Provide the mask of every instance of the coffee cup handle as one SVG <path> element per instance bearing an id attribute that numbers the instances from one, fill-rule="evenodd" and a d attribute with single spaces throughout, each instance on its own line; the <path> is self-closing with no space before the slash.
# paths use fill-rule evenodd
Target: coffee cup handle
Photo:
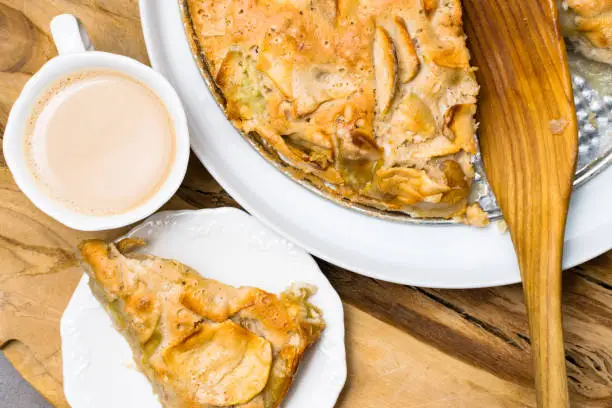
<path id="1" fill-rule="evenodd" d="M 93 46 L 89 37 L 82 23 L 74 16 L 70 14 L 63 14 L 55 17 L 51 22 L 50 27 L 53 40 L 60 55 L 72 53 L 79 53 L 93 50 Z"/>

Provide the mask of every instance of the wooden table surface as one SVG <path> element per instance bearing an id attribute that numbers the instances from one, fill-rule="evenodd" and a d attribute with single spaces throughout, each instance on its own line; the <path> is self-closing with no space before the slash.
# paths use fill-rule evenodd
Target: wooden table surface
<path id="1" fill-rule="evenodd" d="M 354 408 L 407 407 L 413 408 L 480 407 L 534 407 L 529 337 L 522 293 L 519 285 L 495 288 L 467 290 L 435 290 L 393 284 L 362 277 L 319 260 L 321 268 L 344 300 L 349 376 L 338 406 Z M 57 223 L 37 210 L 17 188 L 0 154 L 0 345 L 7 356 L 28 381 L 56 406 L 66 407 L 62 384 L 59 319 L 81 274 L 74 257 L 74 247 L 82 239 L 95 236 L 113 238 L 122 231 L 111 231 L 93 234 L 74 231 Z M 0 0 L 0 134 L 4 129 L 10 108 L 28 78 L 57 53 L 49 36 L 49 21 L 55 15 L 67 12 L 77 15 L 85 24 L 97 49 L 126 55 L 147 63 L 147 56 L 140 28 L 137 0 Z M 612 407 L 612 251 L 566 273 L 563 298 L 566 357 L 573 407 Z M 193 156 L 185 182 L 165 209 L 204 208 L 237 205 L 221 188 Z"/>

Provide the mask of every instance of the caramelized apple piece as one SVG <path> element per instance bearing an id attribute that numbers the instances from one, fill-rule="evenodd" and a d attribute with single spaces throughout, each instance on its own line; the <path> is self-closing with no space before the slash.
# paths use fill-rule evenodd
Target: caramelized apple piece
<path id="1" fill-rule="evenodd" d="M 439 47 L 431 47 L 428 49 L 426 54 L 429 60 L 441 67 L 454 68 L 460 68 L 467 69 L 470 67 L 469 62 L 469 53 L 462 39 L 454 38 L 456 39 L 443 41 Z"/>
<path id="2" fill-rule="evenodd" d="M 465 175 L 462 170 L 460 165 L 456 161 L 452 160 L 445 160 L 442 164 L 442 169 L 444 174 L 446 178 L 446 184 L 451 188 L 461 188 L 468 187 L 468 184 L 465 178 Z"/>
<path id="3" fill-rule="evenodd" d="M 453 205 L 463 201 L 464 202 L 466 201 L 469 194 L 469 184 L 461 167 L 455 160 L 445 160 L 442 165 L 442 169 L 445 176 L 447 185 L 449 186 L 450 190 L 444 194 L 441 201 L 445 203 Z"/>
<path id="4" fill-rule="evenodd" d="M 610 14 L 605 14 L 600 16 L 587 18 L 577 17 L 576 20 L 576 27 L 595 47 L 602 48 L 612 48 L 612 13 Z"/>
<path id="5" fill-rule="evenodd" d="M 377 172 L 377 184 L 379 189 L 384 192 L 393 195 L 404 204 L 410 205 L 422 201 L 428 196 L 432 196 L 449 191 L 449 187 L 438 183 L 430 178 L 425 171 L 411 168 L 397 168 L 382 169 Z"/>
<path id="6" fill-rule="evenodd" d="M 424 141 L 403 146 L 402 153 L 402 157 L 405 161 L 415 165 L 418 164 L 422 165 L 433 158 L 455 154 L 462 149 L 454 143 L 448 140 L 445 136 L 438 135 L 436 136 Z"/>
<path id="7" fill-rule="evenodd" d="M 350 132 L 344 132 L 342 136 L 339 137 L 340 150 L 344 159 L 351 160 L 367 160 L 371 161 L 378 160 L 381 156 L 381 151 L 372 137 L 372 135 L 359 129 L 355 129 Z"/>
<path id="8" fill-rule="evenodd" d="M 435 135 L 437 126 L 436 125 L 434 116 L 429 108 L 422 99 L 413 93 L 410 93 L 403 98 L 400 104 L 394 121 L 402 119 L 404 129 L 423 136 L 428 137 Z"/>
<path id="9" fill-rule="evenodd" d="M 475 131 L 475 127 L 473 117 L 476 112 L 476 106 L 473 104 L 469 104 L 465 105 L 456 105 L 449 110 L 450 119 L 449 128 L 454 136 L 454 143 L 459 146 L 464 150 L 469 153 L 475 154 L 477 151 L 476 141 L 474 137 Z"/>
<path id="10" fill-rule="evenodd" d="M 566 0 L 567 6 L 581 16 L 586 17 L 593 17 L 612 9 L 612 2 L 605 0 Z"/>
<path id="11" fill-rule="evenodd" d="M 182 306 L 199 315 L 214 322 L 222 322 L 230 317 L 238 311 L 252 298 L 254 292 L 254 288 L 246 287 L 234 288 L 213 280 L 207 280 L 205 281 L 196 281 L 186 282 L 185 286 L 186 290 L 180 295 L 179 300 Z"/>
<path id="12" fill-rule="evenodd" d="M 166 350 L 163 355 L 164 364 L 159 367 L 162 371 L 169 366 L 176 377 L 196 381 L 200 385 L 196 390 L 195 398 L 201 403 L 217 406 L 228 406 L 246 403 L 262 391 L 267 383 L 272 363 L 272 350 L 269 342 L 230 320 L 217 324 L 201 324 L 196 331 L 178 344 Z"/>
<path id="13" fill-rule="evenodd" d="M 293 94 L 292 85 L 293 61 L 297 46 L 296 40 L 292 37 L 287 35 L 281 35 L 277 36 L 270 36 L 265 40 L 257 62 L 256 68 L 261 71 L 265 72 L 285 96 L 291 98 Z"/>
<path id="14" fill-rule="evenodd" d="M 375 34 L 373 54 L 375 73 L 375 77 L 376 89 L 375 94 L 378 113 L 383 115 L 387 113 L 391 104 L 396 88 L 396 57 L 392 42 L 388 34 L 384 28 L 377 26 Z"/>
<path id="15" fill-rule="evenodd" d="M 255 126 L 252 130 L 257 132 L 279 152 L 285 161 L 292 163 L 292 165 L 307 173 L 318 171 L 321 178 L 333 184 L 341 184 L 343 180 L 338 170 L 319 159 L 324 157 L 318 154 L 312 157 L 308 153 L 303 150 L 303 146 L 298 147 L 292 143 L 294 142 L 286 137 L 281 135 L 267 127 Z"/>
<path id="16" fill-rule="evenodd" d="M 290 149 L 305 162 L 309 163 L 322 170 L 327 169 L 334 160 L 333 153 L 333 146 L 329 137 L 322 131 L 309 129 L 308 131 L 283 135 L 283 138 L 289 149 Z"/>
<path id="17" fill-rule="evenodd" d="M 393 38 L 396 48 L 400 76 L 400 80 L 404 83 L 408 82 L 415 77 L 419 69 L 420 64 L 413 40 L 410 36 L 405 23 L 403 19 L 396 17 L 393 22 L 394 26 L 394 38 Z"/>

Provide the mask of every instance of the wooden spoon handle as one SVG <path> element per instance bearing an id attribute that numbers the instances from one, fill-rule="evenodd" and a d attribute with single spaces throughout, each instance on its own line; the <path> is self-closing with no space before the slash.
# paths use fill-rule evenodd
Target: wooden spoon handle
<path id="1" fill-rule="evenodd" d="M 567 201 L 554 202 L 556 197 L 549 195 L 547 200 L 532 202 L 529 210 L 519 216 L 511 230 L 521 272 L 530 328 L 532 354 L 534 368 L 537 402 L 539 408 L 567 408 L 569 405 L 562 323 L 561 297 L 562 289 L 562 258 L 565 224 L 565 216 L 567 212 Z M 544 178 L 541 182 L 553 182 Z"/>
<path id="2" fill-rule="evenodd" d="M 561 264 L 565 222 L 573 178 L 577 148 L 577 129 L 570 77 L 564 43 L 560 31 L 556 0 L 517 0 L 513 1 L 463 0 L 466 16 L 466 30 L 481 87 L 479 102 L 479 137 L 486 173 L 508 225 L 517 254 L 528 308 L 538 404 L 539 408 L 565 408 L 569 407 L 561 318 Z"/>
<path id="3" fill-rule="evenodd" d="M 561 292 L 560 285 L 561 279 L 554 275 L 561 275 L 561 269 L 551 265 L 547 265 L 548 271 L 540 271 L 539 278 L 532 282 L 530 286 L 525 285 L 524 289 L 529 315 L 529 326 L 531 334 L 531 351 L 534 364 L 536 389 L 537 394 L 538 408 L 568 408 L 569 404 L 565 366 L 565 352 L 563 346 L 563 339 L 561 321 L 561 304 L 559 295 L 546 296 L 545 293 L 552 293 Z"/>

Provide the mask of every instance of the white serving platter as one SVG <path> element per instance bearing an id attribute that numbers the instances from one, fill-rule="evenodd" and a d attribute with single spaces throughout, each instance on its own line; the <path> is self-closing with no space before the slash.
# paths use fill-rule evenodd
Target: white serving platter
<path id="1" fill-rule="evenodd" d="M 282 408 L 333 408 L 344 385 L 347 374 L 343 308 L 339 297 L 312 258 L 303 250 L 266 228 L 253 217 L 240 210 L 229 208 L 211 210 L 164 212 L 154 215 L 126 235 L 144 238 L 149 243 L 142 251 L 158 256 L 177 260 L 190 266 L 206 277 L 236 286 L 255 286 L 274 293 L 284 291 L 292 282 L 303 282 L 316 285 L 319 290 L 310 300 L 323 311 L 326 327 L 321 337 L 306 353 L 287 397 L 282 404 Z M 83 276 L 63 315 L 60 324 L 65 395 L 72 408 L 162 408 L 145 376 L 137 371 L 128 342 L 114 329 L 110 319 L 89 289 L 87 275 Z"/>
<path id="2" fill-rule="evenodd" d="M 191 147 L 214 178 L 248 211 L 269 227 L 314 255 L 355 272 L 383 280 L 426 287 L 459 288 L 493 286 L 520 282 L 520 276 L 509 235 L 500 233 L 495 226 L 483 229 L 454 225 L 414 225 L 371 217 L 340 206 L 309 191 L 281 173 L 256 152 L 229 123 L 202 79 L 187 42 L 177 0 L 140 0 L 141 17 L 146 44 L 153 67 L 166 76 L 175 87 L 186 108 L 191 131 Z M 573 194 L 565 240 L 564 268 L 571 267 L 599 255 L 612 247 L 612 168 L 608 168 Z"/>

